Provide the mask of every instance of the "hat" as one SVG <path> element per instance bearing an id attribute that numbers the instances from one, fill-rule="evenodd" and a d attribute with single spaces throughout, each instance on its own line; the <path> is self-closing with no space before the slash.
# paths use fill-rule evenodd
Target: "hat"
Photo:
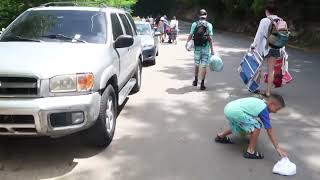
<path id="1" fill-rule="evenodd" d="M 161 17 L 160 20 L 163 21 L 166 19 L 163 17 Z"/>
<path id="2" fill-rule="evenodd" d="M 207 11 L 205 9 L 201 9 L 199 13 L 200 18 L 207 18 Z"/>

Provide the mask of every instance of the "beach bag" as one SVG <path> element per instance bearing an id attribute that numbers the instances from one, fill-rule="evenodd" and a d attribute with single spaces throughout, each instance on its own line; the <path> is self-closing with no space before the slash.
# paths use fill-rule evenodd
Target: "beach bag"
<path id="1" fill-rule="evenodd" d="M 223 69 L 224 65 L 222 60 L 219 56 L 215 54 L 216 55 L 212 55 L 210 58 L 210 60 L 209 67 L 211 71 L 221 72 Z"/>
<path id="2" fill-rule="evenodd" d="M 289 84 L 293 79 L 293 78 L 289 72 L 290 71 L 286 71 L 284 75 L 283 76 L 282 80 L 282 84 Z"/>
<path id="3" fill-rule="evenodd" d="M 273 83 L 275 87 L 276 88 L 281 87 L 283 82 L 283 66 L 284 60 L 282 56 L 281 58 L 280 58 L 275 61 L 274 70 L 274 79 Z M 265 83 L 268 83 L 268 75 L 266 72 L 264 76 Z"/>
<path id="4" fill-rule="evenodd" d="M 285 84 L 289 84 L 293 79 L 293 78 L 289 72 L 288 69 L 288 62 L 287 60 L 288 56 L 286 55 L 283 56 L 285 57 L 282 57 L 276 60 L 274 68 L 274 80 L 273 85 L 274 83 L 275 88 L 278 88 Z M 264 82 L 267 83 L 268 83 L 268 75 L 266 72 L 264 75 Z"/>
<path id="5" fill-rule="evenodd" d="M 285 176 L 291 176 L 295 175 L 297 170 L 295 169 L 297 169 L 295 164 L 290 161 L 289 158 L 285 157 L 283 158 L 274 165 L 276 166 L 274 166 L 272 171 L 273 173 Z"/>
<path id="6" fill-rule="evenodd" d="M 208 27 L 208 22 L 206 21 L 199 21 L 198 20 L 197 25 L 195 29 L 193 37 L 194 41 L 194 45 L 197 46 L 205 46 L 210 39 Z"/>
<path id="7" fill-rule="evenodd" d="M 290 33 L 288 29 L 287 23 L 282 19 L 281 18 L 275 19 L 270 18 L 272 17 L 267 18 L 271 21 L 271 23 L 269 27 L 267 41 L 269 42 L 266 44 L 273 48 L 281 48 L 285 46 L 288 42 Z"/>

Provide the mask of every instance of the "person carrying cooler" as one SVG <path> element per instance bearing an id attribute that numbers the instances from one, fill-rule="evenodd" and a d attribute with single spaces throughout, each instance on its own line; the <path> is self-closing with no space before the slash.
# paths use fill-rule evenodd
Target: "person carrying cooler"
<path id="1" fill-rule="evenodd" d="M 282 56 L 280 49 L 284 47 L 288 40 L 289 34 L 287 25 L 285 21 L 281 18 L 275 15 L 276 11 L 276 7 L 273 3 L 269 3 L 265 8 L 265 13 L 266 17 L 261 20 L 253 42 L 251 45 L 251 49 L 255 49 L 265 60 L 268 66 L 268 77 L 267 88 L 265 92 L 260 92 L 260 89 L 255 93 L 260 93 L 266 96 L 270 96 L 274 80 L 274 69 L 275 63 L 278 58 Z"/>
<path id="2" fill-rule="evenodd" d="M 251 97 L 239 99 L 231 102 L 226 105 L 224 109 L 224 113 L 229 122 L 229 128 L 223 132 L 219 133 L 214 140 L 218 143 L 229 144 L 233 144 L 233 141 L 228 137 L 231 135 L 241 134 L 243 135 L 250 134 L 250 139 L 249 144 L 247 150 L 244 154 L 244 158 L 253 159 L 263 159 L 264 157 L 262 153 L 256 151 L 256 146 L 262 125 L 262 123 L 267 132 L 270 140 L 278 153 L 282 157 L 287 157 L 287 152 L 279 144 L 276 136 L 272 128 L 269 113 L 275 113 L 286 106 L 283 98 L 279 95 L 275 94 L 271 94 L 269 98 L 265 101 L 255 97 Z"/>
<path id="3" fill-rule="evenodd" d="M 202 9 L 201 8 L 199 15 L 200 19 L 192 24 L 190 34 L 188 38 L 186 46 L 188 45 L 189 41 L 194 40 L 194 46 L 195 46 L 194 50 L 195 72 L 195 78 L 192 84 L 193 86 L 197 86 L 198 82 L 198 75 L 200 70 L 201 79 L 201 83 L 200 90 L 205 90 L 206 86 L 204 85 L 207 72 L 207 68 L 210 62 L 209 63 L 210 57 L 214 54 L 213 47 L 213 40 L 211 36 L 213 36 L 213 27 L 211 23 L 207 22 L 207 14 L 206 10 Z"/>

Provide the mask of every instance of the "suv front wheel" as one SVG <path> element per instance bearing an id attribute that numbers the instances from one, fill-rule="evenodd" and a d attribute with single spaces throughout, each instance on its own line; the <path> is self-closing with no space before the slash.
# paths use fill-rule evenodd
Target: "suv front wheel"
<path id="1" fill-rule="evenodd" d="M 91 144 L 102 147 L 107 147 L 111 142 L 114 136 L 116 124 L 117 110 L 116 96 L 114 88 L 110 85 L 108 85 L 103 94 L 101 100 L 99 116 L 95 124 L 90 130 L 89 134 L 90 138 L 89 140 Z"/>

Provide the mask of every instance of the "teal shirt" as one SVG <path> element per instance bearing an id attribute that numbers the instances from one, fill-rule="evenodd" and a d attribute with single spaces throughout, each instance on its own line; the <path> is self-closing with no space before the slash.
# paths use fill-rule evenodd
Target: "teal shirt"
<path id="1" fill-rule="evenodd" d="M 208 27 L 209 35 L 212 36 L 213 36 L 213 25 L 212 24 L 208 22 Z M 193 35 L 197 25 L 197 22 L 194 22 L 191 27 L 190 35 L 191 33 Z M 209 41 L 205 47 L 206 49 L 207 47 L 209 51 L 210 50 L 210 46 Z"/>
<path id="2" fill-rule="evenodd" d="M 225 114 L 228 115 L 235 117 L 245 117 L 249 115 L 250 116 L 255 118 L 259 117 L 260 113 L 265 109 L 267 108 L 267 106 L 266 102 L 260 99 L 254 97 L 250 97 L 248 98 L 244 98 L 233 101 L 227 104 L 225 108 Z"/>

